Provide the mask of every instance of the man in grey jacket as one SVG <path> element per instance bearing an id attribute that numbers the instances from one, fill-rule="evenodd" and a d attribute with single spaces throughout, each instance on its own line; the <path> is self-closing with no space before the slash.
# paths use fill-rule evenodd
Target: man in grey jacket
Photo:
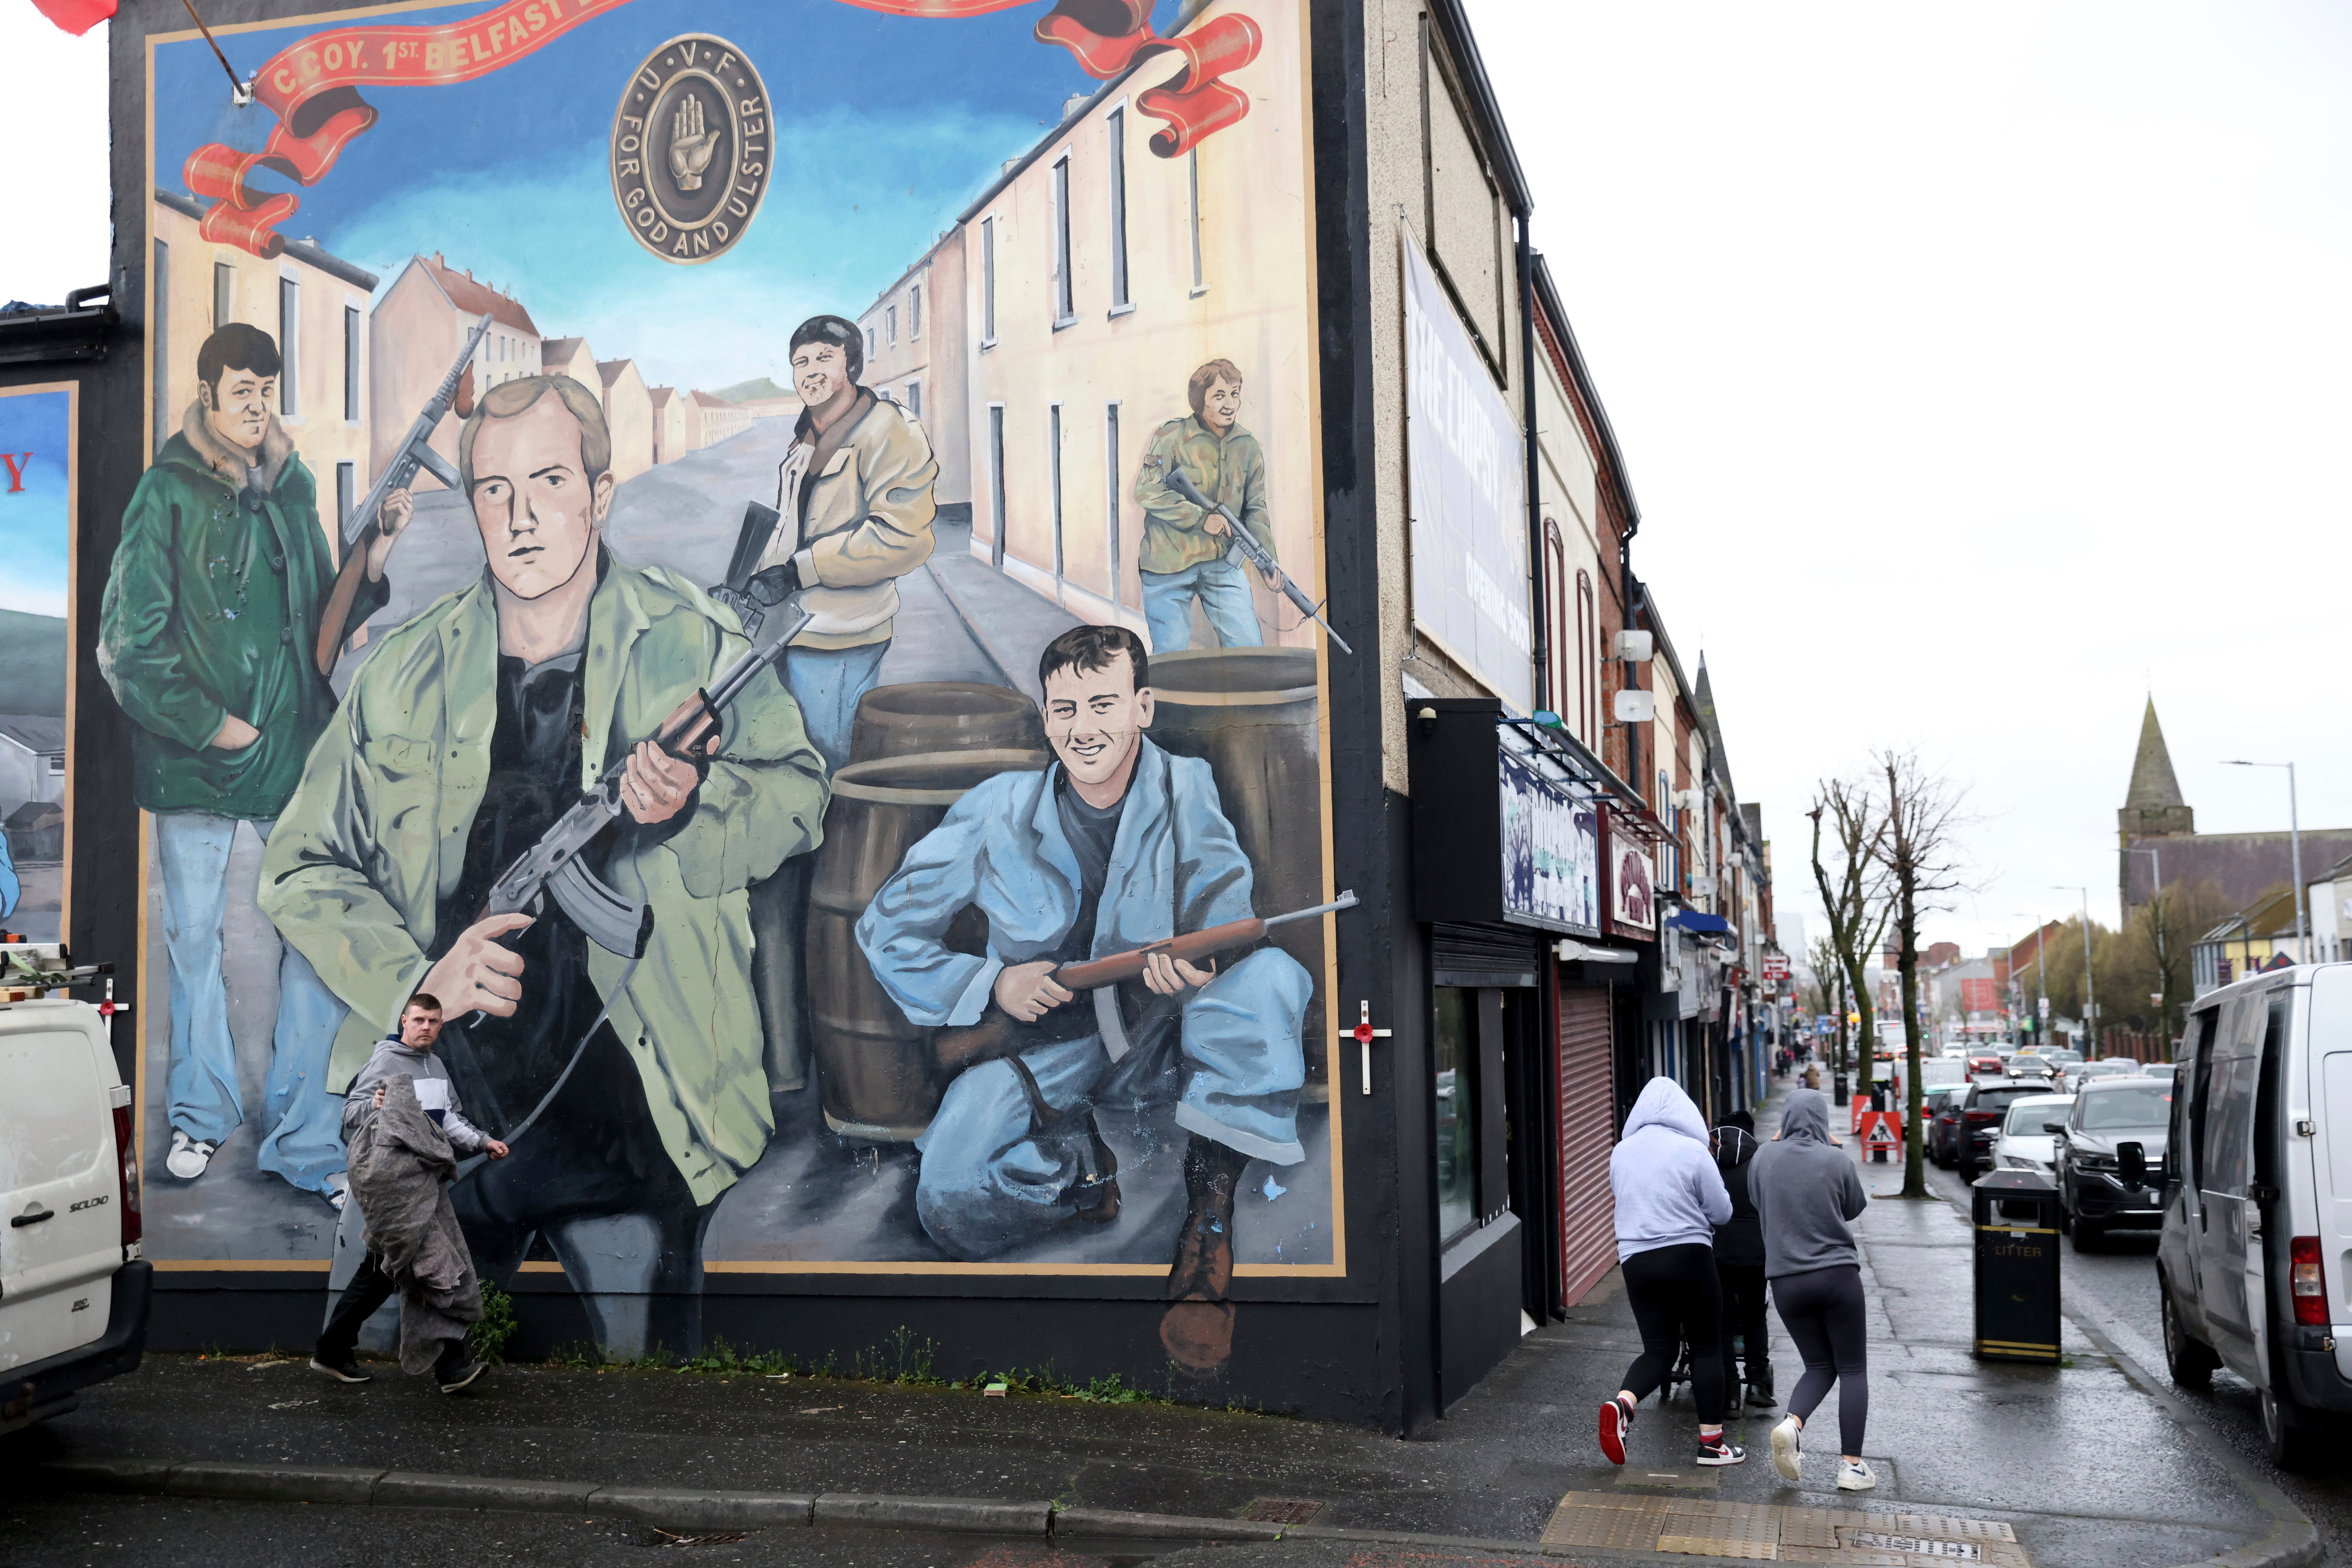
<path id="1" fill-rule="evenodd" d="M 440 1002 L 432 994 L 418 993 L 410 998 L 401 1015 L 398 1036 L 382 1040 L 348 1090 L 341 1119 L 347 1141 L 383 1108 L 386 1083 L 395 1077 L 410 1079 L 419 1106 L 461 1154 L 487 1153 L 492 1160 L 508 1157 L 509 1145 L 486 1134 L 465 1118 L 452 1079 L 434 1050 L 444 1023 Z M 354 1350 L 363 1323 L 395 1292 L 398 1285 L 372 1247 L 341 1294 L 314 1349 L 311 1368 L 348 1384 L 371 1382 L 371 1375 L 357 1365 Z M 443 1393 L 454 1393 L 476 1381 L 484 1366 L 467 1356 L 461 1340 L 453 1342 L 433 1371 L 434 1381 Z"/>

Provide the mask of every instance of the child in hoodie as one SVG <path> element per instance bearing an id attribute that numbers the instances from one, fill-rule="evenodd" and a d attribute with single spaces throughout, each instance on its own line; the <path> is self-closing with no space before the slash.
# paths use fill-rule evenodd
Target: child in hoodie
<path id="1" fill-rule="evenodd" d="M 1690 1345 L 1693 1391 L 1700 1423 L 1697 1464 L 1715 1467 L 1740 1464 L 1745 1455 L 1723 1433 L 1726 1400 L 1721 1343 L 1721 1301 L 1712 1245 L 1715 1228 L 1732 1217 L 1732 1205 L 1710 1150 L 1708 1132 L 1697 1108 L 1674 1079 L 1658 1076 L 1644 1086 L 1610 1162 L 1621 1269 L 1643 1345 L 1618 1394 L 1600 1409 L 1600 1442 L 1612 1464 L 1625 1463 L 1624 1434 L 1632 1426 L 1637 1402 L 1664 1383 L 1684 1342 Z"/>
<path id="2" fill-rule="evenodd" d="M 1839 1391 L 1842 1463 L 1836 1483 L 1841 1490 L 1874 1489 L 1874 1476 L 1861 1456 L 1868 1406 L 1865 1344 L 1866 1309 L 1859 1275 L 1859 1254 L 1849 1226 L 1868 1203 L 1853 1163 L 1830 1138 L 1828 1101 L 1818 1091 L 1801 1089 L 1791 1094 L 1782 1112 L 1780 1132 L 1751 1162 L 1748 1185 L 1762 1225 L 1766 1268 L 1774 1306 L 1802 1356 L 1805 1371 L 1788 1402 L 1788 1416 L 1771 1431 L 1772 1463 L 1784 1479 L 1795 1484 L 1801 1478 L 1800 1438 L 1804 1424 L 1834 1383 Z"/>

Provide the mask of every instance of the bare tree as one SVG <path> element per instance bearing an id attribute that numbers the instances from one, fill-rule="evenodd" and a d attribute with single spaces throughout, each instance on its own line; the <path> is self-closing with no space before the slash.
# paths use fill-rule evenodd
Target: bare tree
<path id="1" fill-rule="evenodd" d="M 1907 1068 L 1904 1113 L 1906 1134 L 1904 1197 L 1925 1199 L 1922 1054 L 1917 984 L 1918 930 L 1921 915 L 1949 907 L 1945 900 L 1962 887 L 1954 839 L 1959 822 L 1960 793 L 1943 778 L 1926 770 L 1915 752 L 1888 751 L 1874 757 L 1885 785 L 1883 829 L 1876 841 L 1875 857 L 1884 873 L 1895 936 Z"/>
<path id="2" fill-rule="evenodd" d="M 1830 779 L 1819 785 L 1807 815 L 1813 824 L 1811 864 L 1826 919 L 1841 985 L 1858 1016 L 1856 1045 L 1866 1054 L 1875 1028 L 1869 988 L 1864 980 L 1864 963 L 1875 951 L 1887 923 L 1888 907 L 1883 895 L 1884 873 L 1876 853 L 1886 825 L 1884 814 L 1868 788 L 1843 779 Z M 1843 1104 L 1849 1060 L 1844 1005 L 1838 1011 L 1835 1102 Z M 1822 817 L 1827 814 L 1834 841 L 1835 868 L 1822 859 Z"/>

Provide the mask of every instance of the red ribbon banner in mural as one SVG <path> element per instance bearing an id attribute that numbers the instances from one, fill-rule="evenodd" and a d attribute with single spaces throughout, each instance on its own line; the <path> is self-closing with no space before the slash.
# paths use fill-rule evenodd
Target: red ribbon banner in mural
<path id="1" fill-rule="evenodd" d="M 283 251 L 284 240 L 275 231 L 299 205 L 293 193 L 256 191 L 248 176 L 265 168 L 310 187 L 329 174 L 342 150 L 379 119 L 359 92 L 362 86 L 432 86 L 468 82 L 522 58 L 583 23 L 629 0 L 508 0 L 467 21 L 427 26 L 357 26 L 314 35 L 282 51 L 261 68 L 253 83 L 255 100 L 278 119 L 260 153 L 243 153 L 215 142 L 199 147 L 187 158 L 182 175 L 190 193 L 214 201 L 202 222 L 203 237 L 269 257 Z M 1104 80 L 1158 53 L 1172 54 L 1181 64 L 1176 75 L 1138 95 L 1137 109 L 1167 123 L 1150 139 L 1154 154 L 1171 159 L 1247 113 L 1247 94 L 1222 78 L 1254 60 L 1263 41 L 1255 22 L 1241 14 L 1223 15 L 1178 37 L 1161 37 L 1150 26 L 1153 0 L 1059 0 L 1034 29 L 1039 41 L 1066 47 L 1087 75 Z M 968 17 L 1032 4 L 1034 0 L 842 0 L 871 10 L 915 17 Z"/>

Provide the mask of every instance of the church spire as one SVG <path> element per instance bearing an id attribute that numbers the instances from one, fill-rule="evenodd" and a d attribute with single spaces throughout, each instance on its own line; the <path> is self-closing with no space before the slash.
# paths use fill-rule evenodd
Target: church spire
<path id="1" fill-rule="evenodd" d="M 2147 701 L 2125 807 L 2129 811 L 2150 813 L 2189 810 L 2179 789 L 2151 696 Z"/>
<path id="2" fill-rule="evenodd" d="M 2145 900 L 2154 881 L 2148 856 L 2133 852 L 2134 841 L 2195 835 L 2193 812 L 2181 795 L 2151 697 L 2148 700 L 2125 805 L 2118 810 L 2119 881 L 2122 905 L 2126 912 Z"/>

